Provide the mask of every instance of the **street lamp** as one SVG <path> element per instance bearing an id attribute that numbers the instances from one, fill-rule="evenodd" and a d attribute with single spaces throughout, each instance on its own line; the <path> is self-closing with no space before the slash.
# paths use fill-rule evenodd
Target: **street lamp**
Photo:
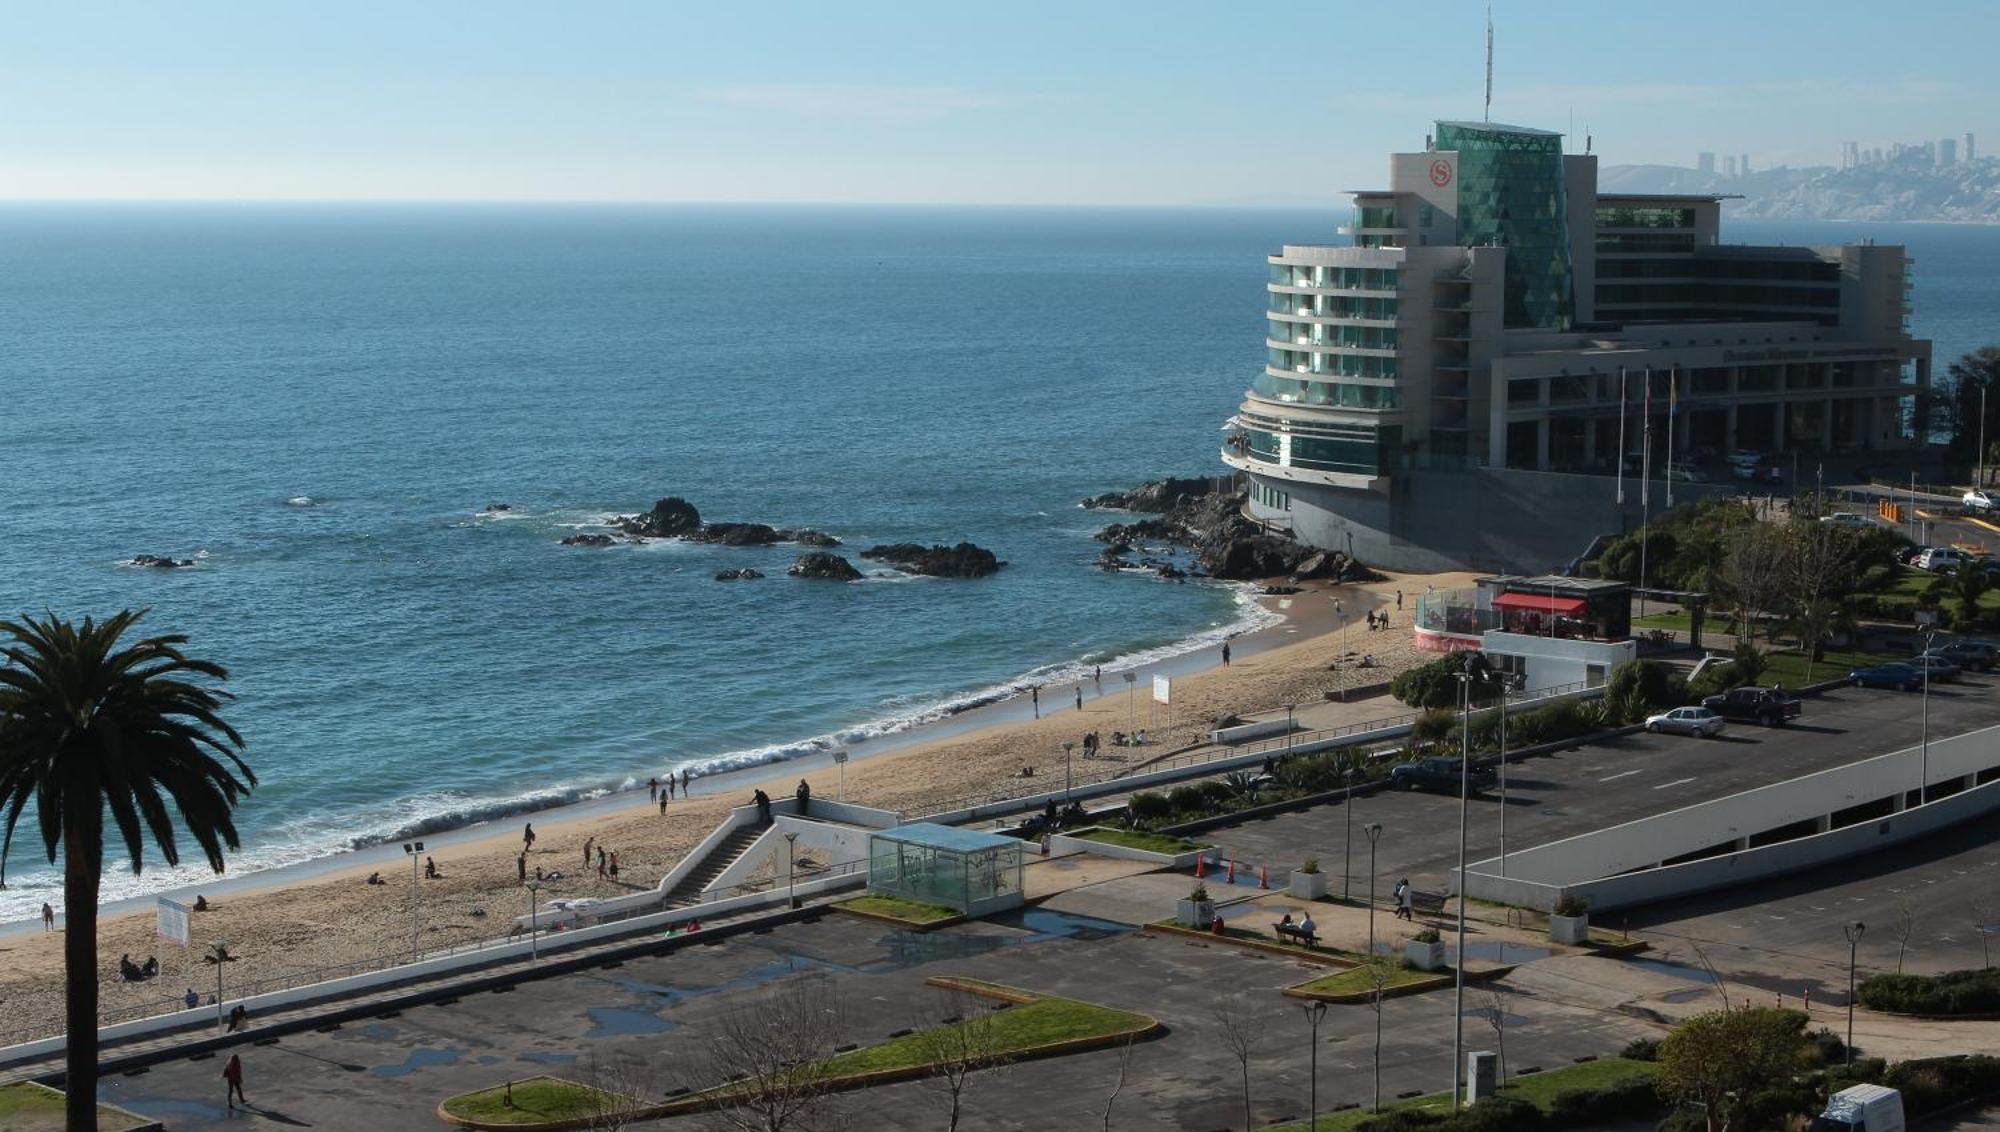
<path id="1" fill-rule="evenodd" d="M 423 841 L 416 841 L 402 844 L 402 849 L 412 862 L 412 885 L 410 902 L 412 922 L 412 952 L 413 962 L 420 960 L 420 943 L 418 886 L 419 882 L 419 860 L 425 849 Z"/>
<path id="2" fill-rule="evenodd" d="M 1926 635 L 1923 662 L 1923 677 L 1920 732 L 1921 761 L 1920 766 L 1919 799 L 1920 806 L 1927 803 L 1928 775 L 1928 691 L 1933 660 L 1931 653 L 1936 633 L 1934 629 Z"/>
<path id="3" fill-rule="evenodd" d="M 1500 876 L 1505 879 L 1507 856 L 1506 842 L 1507 786 L 1506 780 L 1508 763 L 1505 738 L 1508 701 L 1508 681 L 1503 677 L 1500 686 L 1498 729 L 1499 763 L 1499 824 Z"/>
<path id="4" fill-rule="evenodd" d="M 844 750 L 836 750 L 832 756 L 833 761 L 839 769 L 839 786 L 838 799 L 844 803 L 845 797 L 844 789 L 845 767 L 848 761 L 848 753 Z"/>
<path id="5" fill-rule="evenodd" d="M 1339 656 L 1344 663 L 1347 652 L 1345 645 L 1345 630 L 1344 607 L 1341 599 L 1337 597 L 1332 599 L 1340 634 L 1339 645 Z M 1340 673 L 1340 694 L 1341 702 L 1345 703 L 1345 668 L 1343 663 L 1337 663 L 1336 667 Z"/>
<path id="6" fill-rule="evenodd" d="M 1462 1105 L 1464 981 L 1466 922 L 1466 880 L 1470 750 L 1470 692 L 1484 662 L 1477 652 L 1467 651 L 1464 669 L 1458 676 L 1462 683 L 1463 708 L 1461 726 L 1462 745 L 1457 878 L 1457 910 L 1456 953 L 1454 961 L 1455 1010 L 1453 1060 L 1453 1106 L 1455 1110 Z"/>
<path id="7" fill-rule="evenodd" d="M 529 898 L 529 903 L 531 923 L 531 959 L 538 959 L 538 917 L 537 894 L 541 885 L 539 881 L 531 880 L 525 883 Z"/>
<path id="8" fill-rule="evenodd" d="M 1062 745 L 1065 755 L 1065 803 L 1072 802 L 1073 780 L 1072 753 L 1075 743 L 1065 741 Z"/>
<path id="9" fill-rule="evenodd" d="M 217 1024 L 219 1028 L 224 1025 L 223 1004 L 223 965 L 229 962 L 238 961 L 238 957 L 229 953 L 226 940 L 217 940 L 203 956 L 203 960 L 215 968 L 217 979 L 217 989 L 215 999 Z"/>
<path id="10" fill-rule="evenodd" d="M 1285 706 L 1287 711 L 1286 756 L 1289 759 L 1293 752 L 1294 742 L 1294 720 L 1296 704 L 1288 702 Z"/>
<path id="11" fill-rule="evenodd" d="M 1378 823 L 1371 823 L 1364 826 L 1364 832 L 1369 843 L 1370 853 L 1368 936 L 1368 956 L 1372 962 L 1375 951 L 1375 934 L 1374 921 L 1375 915 L 1376 847 L 1384 828 Z"/>
<path id="12" fill-rule="evenodd" d="M 1850 925 L 1843 925 L 1843 933 L 1850 945 L 1849 989 L 1847 1011 L 1846 1063 L 1852 1066 L 1853 1060 L 1855 980 L 1856 956 L 1858 945 L 1865 931 L 1865 924 L 1859 920 Z"/>
<path id="13" fill-rule="evenodd" d="M 1319 1025 L 1328 1008 L 1327 1003 L 1322 1001 L 1300 1004 L 1309 1022 L 1312 1038 L 1311 1042 L 1309 1088 L 1309 1132 L 1317 1132 L 1317 1034 Z"/>
<path id="14" fill-rule="evenodd" d="M 788 904 L 792 909 L 796 909 L 800 906 L 796 895 L 795 872 L 795 847 L 798 834 L 795 830 L 784 834 L 788 849 Z"/>
<path id="15" fill-rule="evenodd" d="M 1345 820 L 1345 845 L 1343 857 L 1343 885 L 1342 900 L 1347 903 L 1351 898 L 1352 809 L 1354 798 L 1354 788 L 1357 772 L 1355 768 L 1349 766 L 1344 773 L 1348 791 L 1343 801 L 1343 807 L 1346 811 Z"/>

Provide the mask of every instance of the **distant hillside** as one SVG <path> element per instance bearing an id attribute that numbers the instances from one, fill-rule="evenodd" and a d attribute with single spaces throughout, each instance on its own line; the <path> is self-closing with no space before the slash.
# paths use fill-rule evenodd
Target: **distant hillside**
<path id="1" fill-rule="evenodd" d="M 2000 159 L 1991 158 L 1940 168 L 1916 156 L 1841 171 L 1830 167 L 1776 168 L 1733 177 L 1664 165 L 1612 166 L 1600 171 L 1601 192 L 1720 193 L 1741 194 L 1744 199 L 1724 202 L 1726 214 L 1752 218 L 2000 223 Z"/>

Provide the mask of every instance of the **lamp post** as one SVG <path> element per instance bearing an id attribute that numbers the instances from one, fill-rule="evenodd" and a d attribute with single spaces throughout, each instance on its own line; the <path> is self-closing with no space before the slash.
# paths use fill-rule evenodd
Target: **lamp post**
<path id="1" fill-rule="evenodd" d="M 832 758 L 839 770 L 838 800 L 844 803 L 845 797 L 844 787 L 845 767 L 848 761 L 848 753 L 844 750 L 838 750 L 833 753 Z"/>
<path id="2" fill-rule="evenodd" d="M 1364 832 L 1370 846 L 1369 885 L 1368 941 L 1368 956 L 1372 962 L 1375 951 L 1375 928 L 1374 924 L 1376 900 L 1376 847 L 1384 828 L 1379 823 L 1370 823 L 1364 826 Z"/>
<path id="3" fill-rule="evenodd" d="M 1072 758 L 1074 742 L 1064 742 L 1062 746 L 1065 754 L 1065 803 L 1072 801 L 1073 783 Z"/>
<path id="4" fill-rule="evenodd" d="M 1296 705 L 1288 702 L 1285 706 L 1287 711 L 1286 756 L 1289 759 L 1293 752 L 1294 744 L 1294 720 Z"/>
<path id="5" fill-rule="evenodd" d="M 1847 1011 L 1846 1064 L 1853 1065 L 1853 1043 L 1856 955 L 1858 944 L 1865 931 L 1865 924 L 1859 920 L 1850 925 L 1843 925 L 1843 933 L 1850 945 L 1849 989 Z"/>
<path id="6" fill-rule="evenodd" d="M 797 831 L 789 831 L 784 834 L 788 850 L 788 904 L 790 908 L 796 909 L 800 906 L 796 894 L 795 871 L 795 846 L 798 835 Z"/>
<path id="7" fill-rule="evenodd" d="M 217 980 L 215 1000 L 217 1024 L 220 1029 L 224 1026 L 223 1001 L 223 967 L 225 963 L 237 961 L 238 957 L 229 953 L 226 940 L 217 940 L 203 956 L 203 961 L 215 967 Z"/>
<path id="8" fill-rule="evenodd" d="M 1350 766 L 1344 773 L 1347 785 L 1347 794 L 1343 801 L 1343 807 L 1346 811 L 1345 818 L 1345 844 L 1343 858 L 1343 882 L 1342 901 L 1347 902 L 1351 897 L 1352 809 L 1354 798 L 1353 793 L 1357 771 Z"/>
<path id="9" fill-rule="evenodd" d="M 1344 607 L 1342 600 L 1336 597 L 1333 602 L 1340 634 L 1339 645 L 1339 654 L 1343 662 L 1346 656 Z M 1345 703 L 1345 668 L 1343 663 L 1335 665 L 1340 674 L 1340 696 L 1341 702 Z"/>
<path id="10" fill-rule="evenodd" d="M 526 883 L 526 887 L 529 897 L 529 903 L 531 923 L 531 959 L 538 959 L 538 916 L 537 895 L 541 882 L 531 880 Z"/>
<path id="11" fill-rule="evenodd" d="M 1498 728 L 1499 764 L 1499 829 L 1500 875 L 1504 879 L 1506 875 L 1507 851 L 1506 847 L 1507 779 L 1507 753 L 1505 737 L 1506 732 L 1508 697 L 1508 681 L 1503 677 L 1500 684 L 1500 691 Z"/>
<path id="12" fill-rule="evenodd" d="M 1928 691 L 1933 660 L 1931 653 L 1936 633 L 1933 629 L 1926 635 L 1923 662 L 1922 700 L 1920 714 L 1920 745 L 1921 755 L 1920 766 L 1919 805 L 1927 804 L 1928 776 Z"/>
<path id="13" fill-rule="evenodd" d="M 1468 650 L 1463 671 L 1459 675 L 1462 685 L 1463 707 L 1461 729 L 1462 743 L 1458 849 L 1456 880 L 1457 910 L 1456 951 L 1453 965 L 1454 969 L 1455 1007 L 1453 1061 L 1453 1110 L 1462 1105 L 1464 977 L 1466 922 L 1466 875 L 1470 750 L 1470 694 L 1475 675 L 1476 653 Z"/>
<path id="14" fill-rule="evenodd" d="M 1316 1132 L 1317 1127 L 1317 1034 L 1319 1025 L 1328 1008 L 1327 1003 L 1323 1001 L 1299 1004 L 1310 1025 L 1311 1035 L 1309 1082 L 1309 1131 Z"/>
<path id="15" fill-rule="evenodd" d="M 402 849 L 412 862 L 412 886 L 410 900 L 412 924 L 412 961 L 417 962 L 420 958 L 419 891 L 419 859 L 424 851 L 424 844 L 421 840 L 403 844 Z"/>

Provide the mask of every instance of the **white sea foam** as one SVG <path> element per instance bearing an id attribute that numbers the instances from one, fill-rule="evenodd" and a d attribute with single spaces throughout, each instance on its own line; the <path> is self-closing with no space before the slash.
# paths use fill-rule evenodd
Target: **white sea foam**
<path id="1" fill-rule="evenodd" d="M 310 507 L 316 505 L 317 501 L 312 497 L 304 495 L 289 498 L 285 501 L 287 505 L 295 507 Z"/>

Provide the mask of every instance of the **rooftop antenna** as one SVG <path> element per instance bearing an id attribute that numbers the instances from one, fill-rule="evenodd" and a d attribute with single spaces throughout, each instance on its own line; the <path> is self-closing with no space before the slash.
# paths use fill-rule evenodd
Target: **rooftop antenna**
<path id="1" fill-rule="evenodd" d="M 1493 67 L 1493 26 L 1491 6 L 1487 6 L 1485 92 L 1483 120 L 1489 122 L 1492 91 Z"/>

